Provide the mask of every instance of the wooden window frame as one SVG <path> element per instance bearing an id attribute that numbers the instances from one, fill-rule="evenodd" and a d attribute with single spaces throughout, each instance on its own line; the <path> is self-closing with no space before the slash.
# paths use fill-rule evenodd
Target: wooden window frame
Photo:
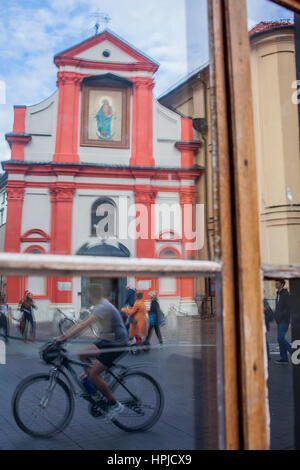
<path id="1" fill-rule="evenodd" d="M 215 165 L 215 207 L 218 207 L 219 242 L 215 247 L 215 252 L 222 261 L 222 309 L 226 314 L 223 318 L 225 424 L 226 449 L 269 449 L 269 443 L 266 375 L 264 357 L 262 286 L 263 277 L 290 277 L 293 271 L 294 278 L 300 276 L 300 268 L 274 267 L 266 267 L 261 270 L 260 258 L 255 148 L 252 95 L 248 92 L 251 81 L 249 34 L 248 36 L 246 0 L 209 0 L 209 11 L 212 102 L 213 136 L 213 153 Z M 271 0 L 300 14 L 300 2 L 295 0 Z M 233 346 L 232 337 L 236 338 L 236 342 Z"/>

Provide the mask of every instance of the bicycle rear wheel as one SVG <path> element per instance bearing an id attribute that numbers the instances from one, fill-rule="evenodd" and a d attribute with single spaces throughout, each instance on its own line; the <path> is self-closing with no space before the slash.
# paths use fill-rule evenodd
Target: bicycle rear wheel
<path id="1" fill-rule="evenodd" d="M 117 401 L 124 405 L 124 409 L 112 422 L 118 427 L 128 432 L 145 431 L 152 427 L 156 423 L 160 417 L 163 409 L 164 403 L 163 393 L 159 384 L 149 375 L 143 372 L 133 372 L 128 373 L 121 378 L 121 384 L 116 381 L 112 387 L 112 391 Z"/>
<path id="2" fill-rule="evenodd" d="M 76 324 L 72 319 L 67 318 L 63 318 L 59 323 L 59 329 L 61 334 L 63 335 L 72 327 Z"/>
<path id="3" fill-rule="evenodd" d="M 50 374 L 38 374 L 26 378 L 16 388 L 12 401 L 13 415 L 18 426 L 26 433 L 34 437 L 50 437 L 62 431 L 69 423 L 73 415 L 74 409 L 74 401 L 73 394 L 64 382 L 57 377 L 54 389 L 49 393 Z"/>

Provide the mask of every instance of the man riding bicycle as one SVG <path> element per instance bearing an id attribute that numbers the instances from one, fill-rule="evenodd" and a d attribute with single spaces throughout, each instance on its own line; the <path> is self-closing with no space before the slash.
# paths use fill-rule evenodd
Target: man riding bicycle
<path id="1" fill-rule="evenodd" d="M 95 305 L 90 315 L 71 328 L 63 335 L 56 338 L 56 342 L 64 342 L 75 336 L 76 336 L 92 324 L 98 325 L 98 340 L 92 345 L 86 347 L 80 351 L 80 360 L 90 365 L 86 370 L 87 376 L 92 383 L 103 395 L 107 400 L 107 406 L 105 412 L 106 416 L 110 418 L 121 412 L 124 408 L 122 404 L 116 401 L 109 386 L 100 374 L 109 369 L 112 365 L 116 358 L 123 354 L 122 348 L 130 346 L 128 333 L 120 313 L 107 299 L 103 298 L 99 285 L 90 284 L 87 289 L 87 298 L 91 305 Z M 112 349 L 116 348 L 116 351 L 105 352 L 107 348 Z M 94 363 L 90 360 L 95 359 Z"/>

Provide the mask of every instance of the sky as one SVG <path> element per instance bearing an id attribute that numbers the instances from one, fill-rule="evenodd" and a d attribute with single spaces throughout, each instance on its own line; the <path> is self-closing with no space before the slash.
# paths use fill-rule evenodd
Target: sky
<path id="1" fill-rule="evenodd" d="M 10 150 L 4 136 L 8 132 L 12 132 L 13 118 L 13 105 L 32 105 L 44 100 L 56 90 L 56 78 L 57 70 L 53 62 L 53 55 L 86 39 L 94 34 L 95 12 L 106 12 L 111 18 L 108 28 L 161 64 L 156 76 L 154 92 L 157 97 L 192 71 L 209 60 L 208 45 L 207 0 L 152 0 L 150 2 L 135 0 L 1 0 L 0 36 L 0 160 L 10 159 Z M 290 12 L 266 0 L 248 0 L 248 25 L 249 29 L 259 22 L 294 17 Z"/>

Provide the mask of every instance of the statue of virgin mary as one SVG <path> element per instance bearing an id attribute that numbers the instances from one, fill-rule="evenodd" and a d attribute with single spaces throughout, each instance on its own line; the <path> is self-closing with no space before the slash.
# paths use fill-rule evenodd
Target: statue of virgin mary
<path id="1" fill-rule="evenodd" d="M 103 140 L 109 140 L 113 138 L 113 135 L 111 131 L 111 123 L 113 116 L 113 110 L 109 103 L 108 99 L 104 99 L 100 108 L 96 116 L 97 126 L 97 132 L 98 139 Z"/>

